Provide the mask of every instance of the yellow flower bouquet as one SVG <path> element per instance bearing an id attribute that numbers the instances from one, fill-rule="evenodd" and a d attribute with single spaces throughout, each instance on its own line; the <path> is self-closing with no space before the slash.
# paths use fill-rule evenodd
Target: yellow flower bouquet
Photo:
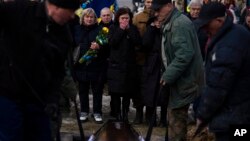
<path id="1" fill-rule="evenodd" d="M 98 50 L 94 49 L 90 49 L 79 59 L 79 63 L 81 64 L 84 63 L 88 64 L 90 63 L 92 59 L 97 57 Z M 104 45 L 108 43 L 108 36 L 107 38 L 109 31 L 110 30 L 106 27 L 103 27 L 101 31 L 100 29 L 100 31 L 96 37 L 96 41 L 95 39 L 96 43 L 98 43 L 100 45 Z"/>

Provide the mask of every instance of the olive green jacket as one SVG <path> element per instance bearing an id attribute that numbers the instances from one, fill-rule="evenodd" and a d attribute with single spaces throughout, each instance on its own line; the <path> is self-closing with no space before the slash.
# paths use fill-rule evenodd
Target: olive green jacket
<path id="1" fill-rule="evenodd" d="M 186 16 L 182 14 L 176 9 L 174 9 L 171 14 L 171 16 L 167 19 L 162 28 L 163 32 L 162 39 L 162 55 L 163 63 L 165 67 L 165 71 L 162 76 L 162 79 L 165 80 L 166 84 L 170 86 L 169 108 L 179 108 L 186 105 L 190 103 L 199 95 L 201 88 L 203 84 L 203 64 L 198 40 L 195 28 L 193 24 Z"/>

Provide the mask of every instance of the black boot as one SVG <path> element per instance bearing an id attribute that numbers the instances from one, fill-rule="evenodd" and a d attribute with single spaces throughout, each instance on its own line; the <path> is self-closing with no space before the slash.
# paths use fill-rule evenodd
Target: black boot
<path id="1" fill-rule="evenodd" d="M 161 106 L 161 110 L 160 115 L 161 113 L 160 118 L 160 122 L 159 126 L 162 127 L 167 127 L 167 106 Z"/>
<path id="2" fill-rule="evenodd" d="M 143 120 L 143 107 L 142 106 L 138 106 L 137 108 L 136 106 L 136 113 L 135 118 L 133 122 L 133 124 L 142 124 Z"/>
<path id="3" fill-rule="evenodd" d="M 129 122 L 128 118 L 128 114 L 130 102 L 130 99 L 126 97 L 123 97 L 122 102 L 122 117 L 123 121 L 128 123 Z"/>
<path id="4" fill-rule="evenodd" d="M 156 114 L 153 113 L 155 112 L 153 107 L 146 107 L 146 124 L 150 125 L 150 124 L 152 121 L 152 119 L 154 123 L 153 124 L 155 127 L 156 125 Z"/>
<path id="5" fill-rule="evenodd" d="M 116 111 L 114 99 L 112 101 L 112 97 L 111 95 L 110 108 L 110 116 L 115 117 L 116 117 Z M 117 106 L 117 105 L 116 104 L 116 106 Z"/>
<path id="6" fill-rule="evenodd" d="M 112 111 L 113 113 L 111 114 L 115 114 L 113 116 L 115 117 L 117 121 L 122 121 L 121 105 L 121 100 L 119 96 L 117 96 L 113 95 L 112 98 L 112 102 L 113 100 L 112 105 Z"/>
<path id="7" fill-rule="evenodd" d="M 121 113 L 117 113 L 115 117 L 117 121 L 122 121 L 123 120 L 122 117 Z"/>
<path id="8" fill-rule="evenodd" d="M 128 112 L 126 108 L 124 109 L 122 109 L 122 120 L 123 122 L 128 123 Z"/>

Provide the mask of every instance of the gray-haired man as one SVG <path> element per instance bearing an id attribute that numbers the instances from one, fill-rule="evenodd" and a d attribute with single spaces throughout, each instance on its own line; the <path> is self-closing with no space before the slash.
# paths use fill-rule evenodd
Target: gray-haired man
<path id="1" fill-rule="evenodd" d="M 186 140 L 187 128 L 188 108 L 190 103 L 192 103 L 199 93 L 203 78 L 203 70 L 202 59 L 200 51 L 199 44 L 197 37 L 195 28 L 192 22 L 185 16 L 178 11 L 171 2 L 171 0 L 153 0 L 153 7 L 156 11 L 157 16 L 158 20 L 163 23 L 162 28 L 162 58 L 165 69 L 160 82 L 163 85 L 168 85 L 170 89 L 169 95 L 168 114 L 168 141 L 179 141 Z"/>

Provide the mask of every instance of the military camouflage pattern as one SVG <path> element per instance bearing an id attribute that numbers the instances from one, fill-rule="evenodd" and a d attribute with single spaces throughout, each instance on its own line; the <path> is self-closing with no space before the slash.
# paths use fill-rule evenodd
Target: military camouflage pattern
<path id="1" fill-rule="evenodd" d="M 188 110 L 189 105 L 187 105 L 185 106 L 180 108 L 174 109 L 168 109 L 167 120 L 168 118 L 168 141 L 186 141 L 187 129 Z"/>

